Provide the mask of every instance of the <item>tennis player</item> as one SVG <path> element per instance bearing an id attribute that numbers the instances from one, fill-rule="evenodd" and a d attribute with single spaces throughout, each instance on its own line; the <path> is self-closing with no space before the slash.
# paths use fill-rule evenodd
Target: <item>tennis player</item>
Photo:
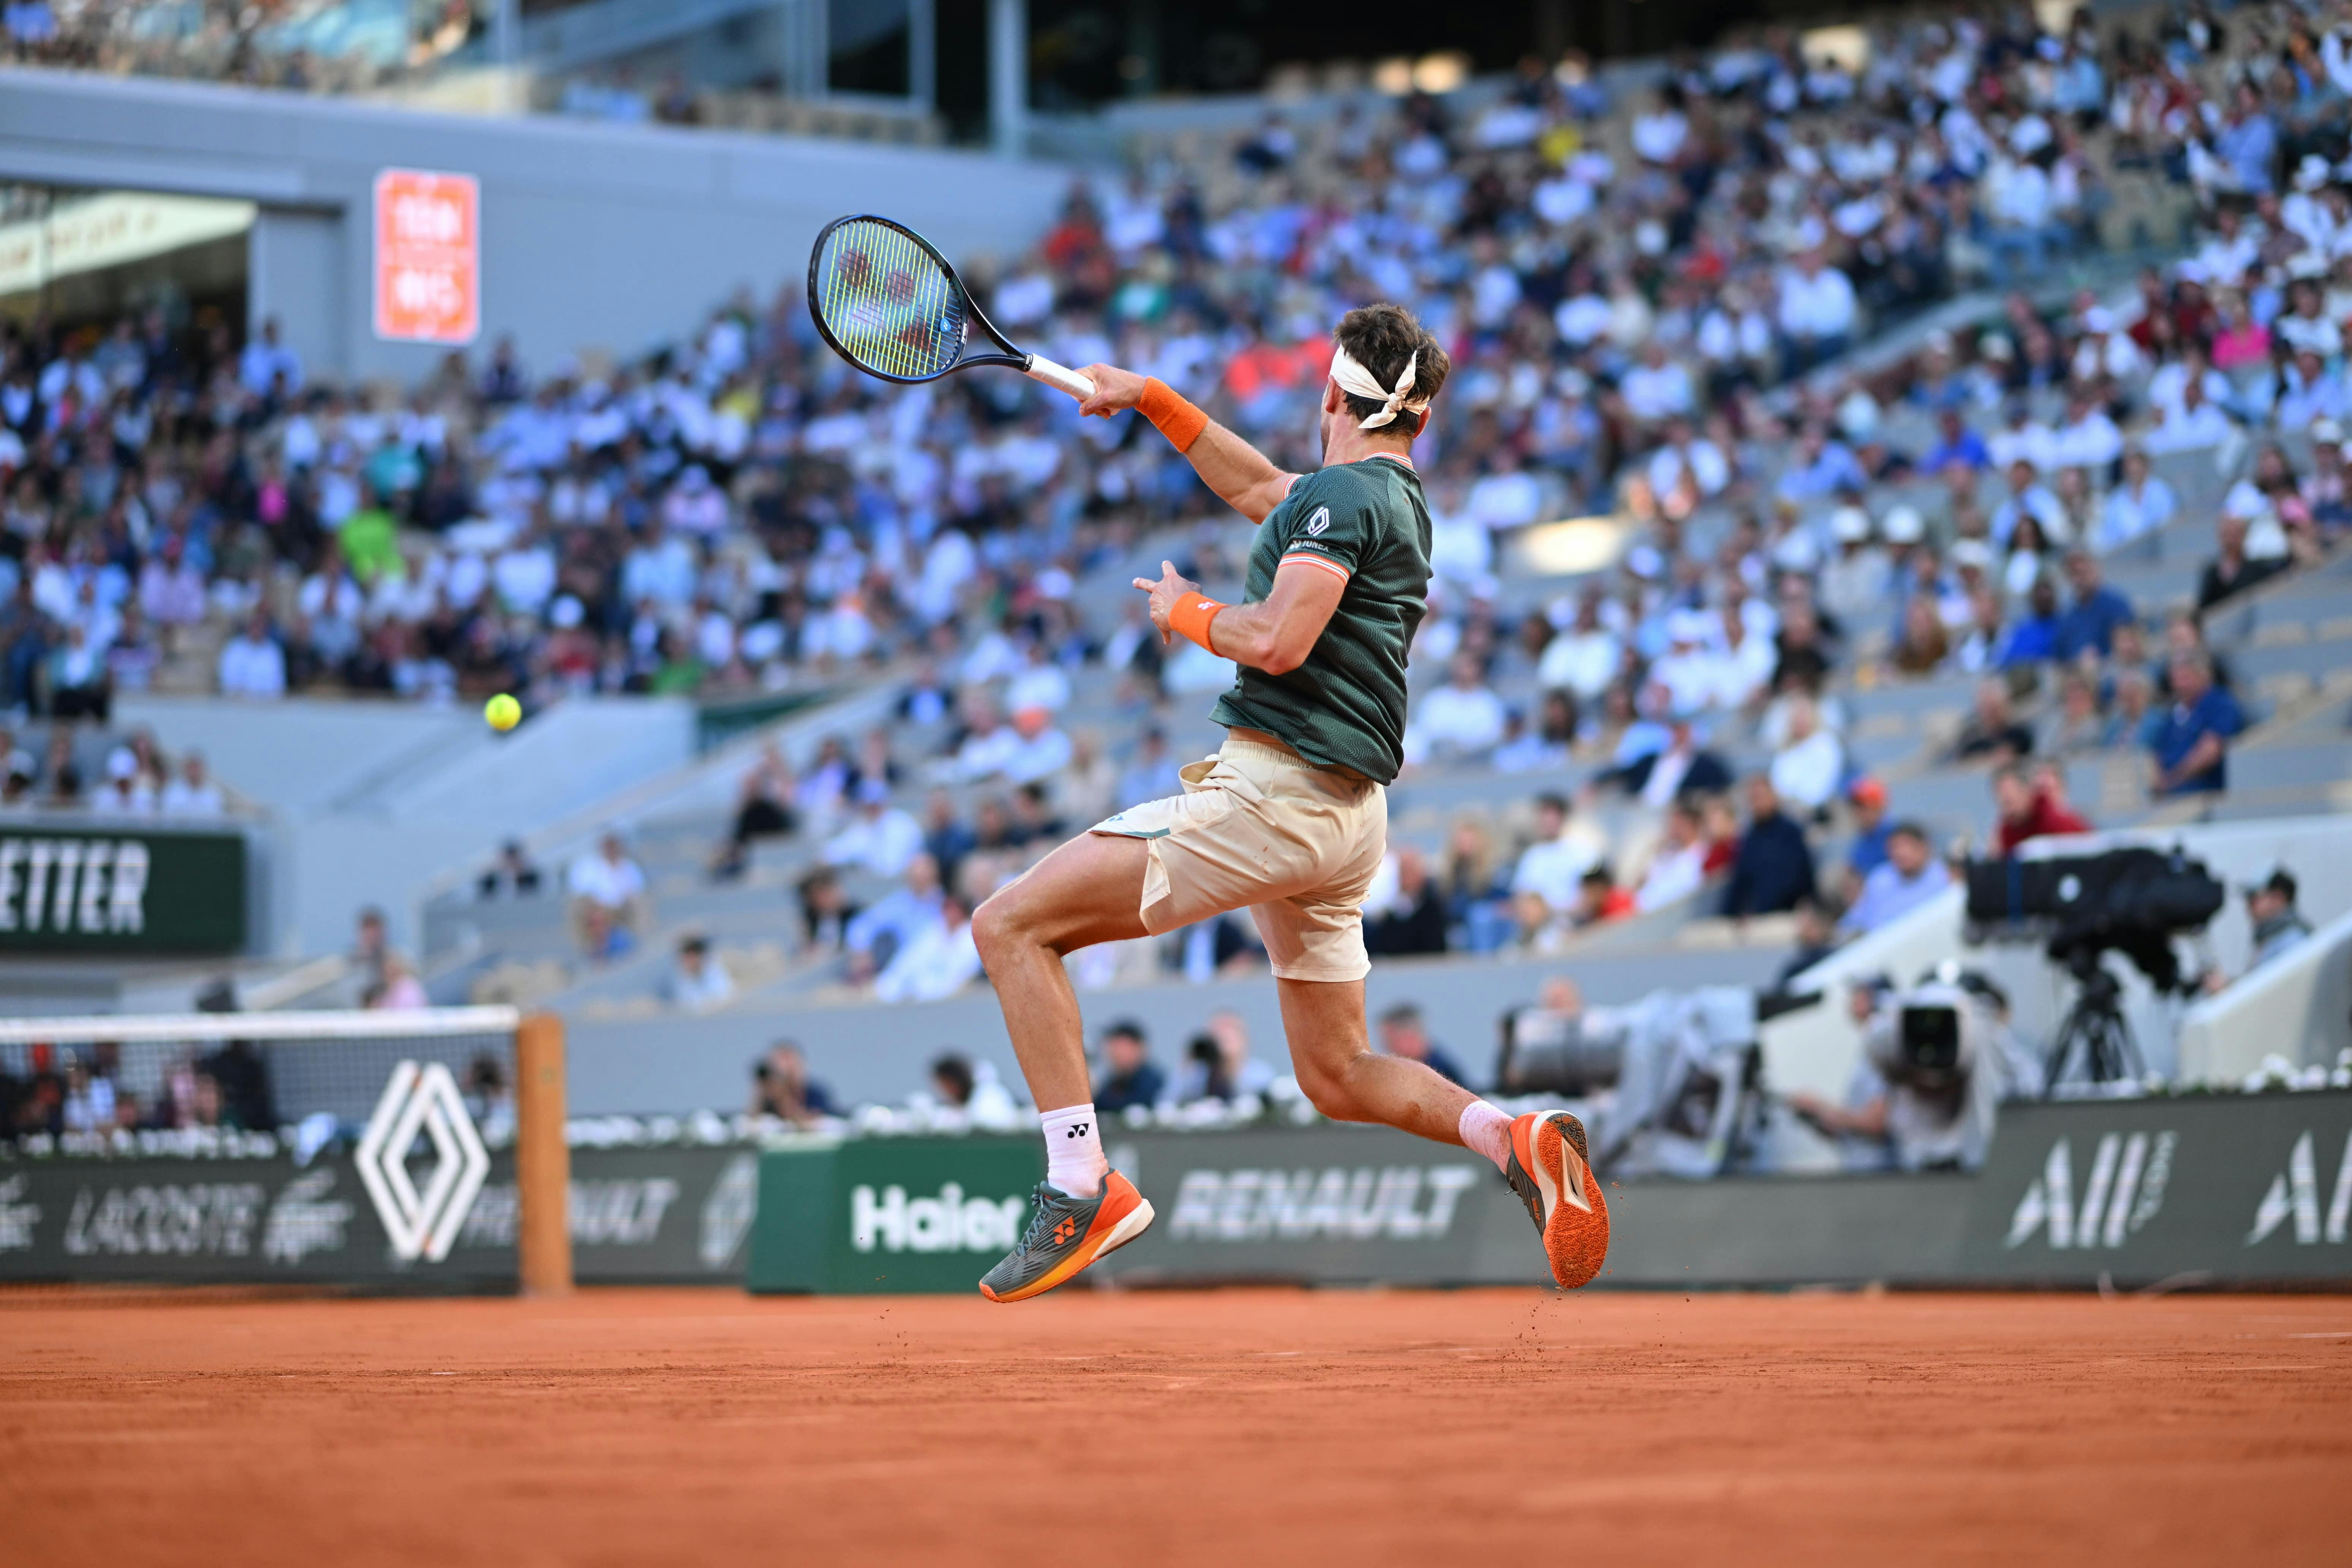
<path id="1" fill-rule="evenodd" d="M 1018 1301 L 1050 1290 L 1146 1229 L 1153 1213 L 1129 1180 L 1108 1166 L 1090 1092 L 1078 1005 L 1063 959 L 1081 947 L 1164 932 L 1247 906 L 1269 952 L 1297 1082 L 1316 1108 L 1333 1120 L 1382 1123 L 1486 1155 L 1528 1207 L 1559 1285 L 1582 1286 L 1601 1269 L 1609 1237 L 1606 1203 L 1588 1166 L 1584 1129 L 1566 1111 L 1510 1117 L 1417 1062 L 1371 1052 L 1366 1029 L 1361 906 L 1385 854 L 1386 786 L 1401 769 L 1409 647 L 1425 612 L 1433 523 L 1409 451 L 1450 368 L 1446 353 L 1405 310 L 1384 303 L 1352 310 L 1339 323 L 1319 416 L 1323 467 L 1291 475 L 1160 383 L 1110 365 L 1088 365 L 1087 416 L 1139 409 L 1227 503 L 1261 526 L 1248 562 L 1245 604 L 1220 605 L 1164 563 L 1160 580 L 1135 579 L 1163 637 L 1182 636 L 1240 667 L 1212 716 L 1229 731 L 1220 754 L 1182 768 L 1183 795 L 1127 809 L 1062 846 L 980 906 L 971 928 L 1042 1120 L 1049 1166 L 1024 1238 L 979 1284 L 991 1300 Z"/>

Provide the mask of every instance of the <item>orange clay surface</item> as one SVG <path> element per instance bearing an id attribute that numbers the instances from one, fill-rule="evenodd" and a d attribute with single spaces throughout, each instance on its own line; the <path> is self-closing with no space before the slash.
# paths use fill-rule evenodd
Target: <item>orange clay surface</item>
<path id="1" fill-rule="evenodd" d="M 2352 1299 L 1539 1294 L 1532 1291 L 1061 1293 L 1014 1308 L 968 1299 L 756 1300 L 721 1290 L 594 1290 L 563 1301 L 263 1300 L 145 1293 L 0 1293 L 0 1560 L 11 1563 L 398 1564 L 688 1563 L 1480 1563 L 2068 1562 L 2270 1563 L 2352 1562 Z"/>

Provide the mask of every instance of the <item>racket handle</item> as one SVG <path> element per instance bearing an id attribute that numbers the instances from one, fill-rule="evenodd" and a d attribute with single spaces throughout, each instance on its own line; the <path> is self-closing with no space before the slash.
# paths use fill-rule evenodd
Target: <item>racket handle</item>
<path id="1" fill-rule="evenodd" d="M 1081 401 L 1092 396 L 1097 389 L 1090 379 L 1037 354 L 1032 353 L 1027 356 L 1026 374 L 1058 389 Z"/>

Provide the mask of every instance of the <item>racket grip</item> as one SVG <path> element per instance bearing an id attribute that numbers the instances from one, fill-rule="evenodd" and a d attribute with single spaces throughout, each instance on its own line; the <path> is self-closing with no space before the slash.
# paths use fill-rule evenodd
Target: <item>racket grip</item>
<path id="1" fill-rule="evenodd" d="M 1096 389 L 1091 380 L 1038 354 L 1032 353 L 1027 356 L 1026 374 L 1082 401 L 1093 395 Z"/>

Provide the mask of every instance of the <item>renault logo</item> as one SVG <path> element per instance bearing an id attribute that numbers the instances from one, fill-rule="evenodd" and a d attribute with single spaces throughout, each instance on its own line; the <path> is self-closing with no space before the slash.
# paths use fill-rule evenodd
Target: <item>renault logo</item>
<path id="1" fill-rule="evenodd" d="M 356 1153 L 359 1173 L 387 1234 L 394 1256 L 404 1261 L 446 1259 L 487 1175 L 489 1160 L 449 1069 L 442 1063 L 398 1062 L 368 1123 Z M 432 1142 L 435 1162 L 421 1194 L 408 1170 L 408 1155 L 420 1132 Z"/>

